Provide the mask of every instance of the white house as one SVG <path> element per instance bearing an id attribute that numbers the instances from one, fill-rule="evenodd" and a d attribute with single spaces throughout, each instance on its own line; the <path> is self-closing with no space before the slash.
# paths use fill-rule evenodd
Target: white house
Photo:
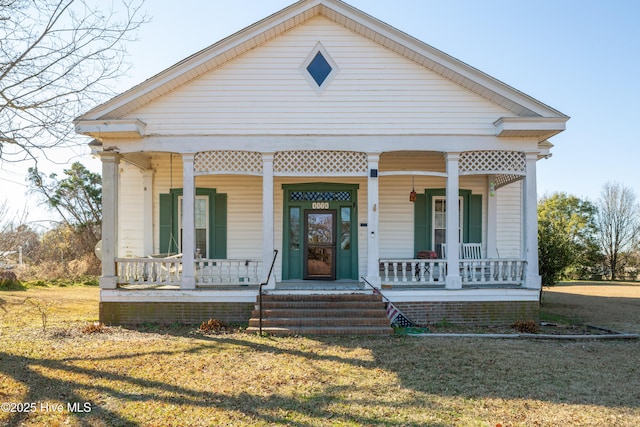
<path id="1" fill-rule="evenodd" d="M 246 322 L 277 250 L 275 265 L 266 294 L 371 293 L 361 278 L 382 289 L 384 295 L 416 322 L 506 322 L 518 317 L 537 318 L 540 283 L 537 254 L 536 162 L 550 155 L 549 138 L 564 130 L 568 116 L 339 0 L 302 0 L 200 51 L 76 119 L 76 132 L 93 137 L 103 165 L 103 273 L 101 279 L 101 320 L 110 323 L 141 321 L 201 321 L 211 318 Z"/>

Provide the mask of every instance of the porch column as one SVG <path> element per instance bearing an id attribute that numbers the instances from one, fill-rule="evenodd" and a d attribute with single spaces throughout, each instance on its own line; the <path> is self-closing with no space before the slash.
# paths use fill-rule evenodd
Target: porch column
<path id="1" fill-rule="evenodd" d="M 378 170 L 380 153 L 369 153 L 367 157 L 368 162 L 367 203 L 367 232 L 368 236 L 367 247 L 367 280 L 374 286 L 379 287 L 381 282 L 379 271 L 379 225 L 378 220 L 379 198 Z"/>
<path id="2" fill-rule="evenodd" d="M 182 212 L 182 266 L 181 289 L 195 289 L 195 187 L 194 164 L 194 154 L 183 154 L 183 189 Z"/>
<path id="3" fill-rule="evenodd" d="M 263 267 L 262 272 L 262 280 L 266 280 L 273 259 L 274 243 L 274 188 L 273 165 L 274 153 L 262 153 L 262 160 L 263 165 L 262 200 L 262 263 Z M 271 277 L 265 288 L 274 290 L 276 281 L 274 272 Z"/>
<path id="4" fill-rule="evenodd" d="M 143 234 L 144 244 L 143 250 L 145 255 L 153 254 L 153 174 L 154 174 L 153 170 L 142 170 L 144 198 L 143 218 L 144 224 Z"/>
<path id="5" fill-rule="evenodd" d="M 525 285 L 526 288 L 537 289 L 541 289 L 541 277 L 539 274 L 538 251 L 538 235 L 537 212 L 537 182 L 536 165 L 538 153 L 534 152 L 532 153 L 526 153 L 526 174 L 523 189 L 523 196 L 524 251 L 524 255 L 527 262 L 526 266 Z"/>
<path id="6" fill-rule="evenodd" d="M 119 167 L 120 155 L 116 152 L 100 152 L 102 166 L 102 217 L 102 275 L 99 280 L 100 289 L 117 289 L 117 276 L 116 263 L 118 239 L 117 233 L 118 227 L 118 201 L 119 179 Z"/>
<path id="7" fill-rule="evenodd" d="M 459 153 L 446 153 L 446 160 L 447 181 L 446 194 L 446 239 L 447 251 L 446 249 L 447 262 L 446 289 L 462 289 L 462 281 L 460 276 L 459 259 L 459 170 Z"/>
<path id="8" fill-rule="evenodd" d="M 495 175 L 489 175 L 487 181 L 487 195 L 488 193 L 487 210 L 487 258 L 498 258 L 497 243 L 497 201 L 498 195 L 495 188 Z"/>

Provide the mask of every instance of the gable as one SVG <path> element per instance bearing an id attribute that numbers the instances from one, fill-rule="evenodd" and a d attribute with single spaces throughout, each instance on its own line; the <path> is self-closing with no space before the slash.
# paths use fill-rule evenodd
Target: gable
<path id="1" fill-rule="evenodd" d="M 265 46 L 321 18 L 350 33 L 352 38 L 365 39 L 399 58 L 420 68 L 425 75 L 427 71 L 476 95 L 508 112 L 494 121 L 492 134 L 501 137 L 534 137 L 540 142 L 564 130 L 567 116 L 464 63 L 338 0 L 302 0 L 187 58 L 126 92 L 76 118 L 76 131 L 99 139 L 110 138 L 136 138 L 147 135 L 146 123 L 131 114 L 154 103 L 158 106 L 174 92 L 212 72 L 222 70 L 230 63 L 240 63 L 256 52 L 268 50 Z M 240 96 L 244 87 L 246 96 L 257 96 L 257 92 L 252 92 L 251 82 L 247 81 L 235 93 Z M 475 126 L 487 117 L 483 116 L 455 128 L 464 131 L 465 126 Z M 276 55 L 269 58 L 277 68 L 286 58 Z M 286 47 L 280 54 L 291 54 L 299 46 L 294 45 Z M 362 59 L 362 51 L 354 50 L 349 60 Z M 418 104 L 418 115 L 411 123 L 424 119 Z M 412 114 L 403 111 L 390 109 L 388 114 Z M 390 70 L 379 66 L 380 77 Z M 360 95 L 369 95 L 372 89 L 368 88 Z M 362 123 L 361 128 L 367 127 L 373 120 Z M 325 121 L 319 120 L 317 126 L 324 126 Z M 412 128 L 408 128 L 407 132 L 418 132 Z M 312 131 L 308 128 L 304 128 L 306 134 Z M 355 117 L 341 118 L 352 121 Z M 255 76 L 260 84 L 261 76 Z M 194 98 L 193 102 L 205 102 Z M 376 118 L 375 111 L 369 117 Z M 280 112 L 275 109 L 276 119 Z M 274 123 L 268 119 L 266 125 Z M 271 134 L 267 126 L 264 131 Z M 348 88 L 353 91 L 356 85 Z M 396 83 L 403 83 L 399 78 Z"/>
<path id="2" fill-rule="evenodd" d="M 513 113 L 402 56 L 323 17 L 317 16 L 279 37 L 201 76 L 128 115 L 146 123 L 146 134 L 240 134 L 253 133 L 262 134 L 387 133 L 451 133 L 495 134 L 494 122 L 499 118 Z M 319 42 L 338 69 L 325 90 L 318 94 L 303 65 L 308 56 L 314 53 Z"/>

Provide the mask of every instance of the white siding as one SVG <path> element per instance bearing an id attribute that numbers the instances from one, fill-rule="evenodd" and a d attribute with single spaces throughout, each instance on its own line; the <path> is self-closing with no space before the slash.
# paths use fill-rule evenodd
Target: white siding
<path id="1" fill-rule="evenodd" d="M 118 223 L 118 256 L 123 257 L 137 257 L 149 255 L 144 253 L 144 188 L 142 171 L 136 167 L 121 161 L 120 166 L 120 173 L 118 211 L 119 220 Z"/>
<path id="2" fill-rule="evenodd" d="M 146 134 L 192 135 L 197 134 L 420 134 L 495 134 L 494 120 L 514 114 L 405 58 L 323 17 L 316 17 L 281 36 L 227 63 L 130 114 L 146 123 Z M 319 40 L 340 69 L 324 93 L 318 95 L 303 75 L 300 68 Z"/>
<path id="3" fill-rule="evenodd" d="M 521 223 L 522 217 L 522 181 L 520 181 L 501 188 L 496 191 L 497 203 L 497 220 L 498 224 L 497 239 L 498 256 L 505 258 L 522 256 L 522 227 Z"/>

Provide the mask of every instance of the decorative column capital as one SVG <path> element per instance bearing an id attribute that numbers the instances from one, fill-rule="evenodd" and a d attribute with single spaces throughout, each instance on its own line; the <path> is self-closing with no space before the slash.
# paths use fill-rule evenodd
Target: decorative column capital
<path id="1" fill-rule="evenodd" d="M 370 153 L 366 153 L 367 157 L 367 161 L 370 163 L 375 162 L 379 162 L 380 157 L 380 153 L 374 152 L 376 153 L 372 152 Z"/>
<path id="2" fill-rule="evenodd" d="M 456 161 L 456 162 L 460 160 L 461 153 L 459 152 L 446 152 L 444 155 L 446 161 Z"/>
<path id="3" fill-rule="evenodd" d="M 263 162 L 273 162 L 274 160 L 275 153 L 273 152 L 263 152 L 261 154 Z"/>
<path id="4" fill-rule="evenodd" d="M 120 160 L 122 156 L 120 155 L 118 151 L 102 151 L 98 153 L 98 154 L 102 162 L 105 163 L 109 162 L 110 163 L 119 163 Z"/>

